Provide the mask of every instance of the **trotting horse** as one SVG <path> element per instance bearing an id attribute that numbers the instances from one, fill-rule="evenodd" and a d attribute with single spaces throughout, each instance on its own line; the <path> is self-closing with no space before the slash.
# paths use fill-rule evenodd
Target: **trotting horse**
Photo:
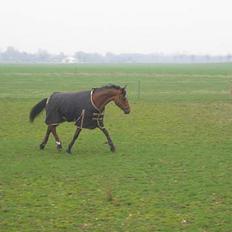
<path id="1" fill-rule="evenodd" d="M 44 149 L 48 141 L 50 133 L 52 133 L 54 137 L 56 142 L 56 146 L 58 150 L 62 150 L 62 145 L 61 141 L 58 136 L 56 131 L 56 127 L 61 123 L 66 121 L 69 122 L 74 122 L 77 127 L 74 135 L 72 140 L 68 146 L 66 151 L 71 155 L 71 150 L 80 133 L 83 128 L 92 129 L 98 128 L 105 134 L 108 143 L 112 152 L 115 152 L 115 147 L 109 134 L 107 130 L 104 126 L 104 121 L 103 123 L 105 106 L 112 101 L 127 114 L 130 113 L 130 107 L 127 99 L 126 92 L 126 88 L 114 85 L 109 85 L 102 87 L 98 88 L 94 88 L 89 91 L 65 93 L 56 92 L 52 94 L 49 98 L 45 98 L 35 105 L 32 109 L 29 117 L 31 122 L 35 121 L 34 120 L 44 108 L 46 111 L 46 116 L 45 123 L 48 125 L 46 134 L 41 144 L 40 145 L 40 149 Z"/>

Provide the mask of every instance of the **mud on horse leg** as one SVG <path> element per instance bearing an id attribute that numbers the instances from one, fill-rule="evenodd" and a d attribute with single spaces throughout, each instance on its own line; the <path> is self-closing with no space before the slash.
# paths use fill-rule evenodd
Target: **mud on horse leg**
<path id="1" fill-rule="evenodd" d="M 47 127 L 46 135 L 45 136 L 41 144 L 40 143 L 40 148 L 42 151 L 45 147 L 48 141 L 50 133 L 51 133 L 51 131 L 49 127 Z"/>
<path id="2" fill-rule="evenodd" d="M 56 143 L 57 150 L 60 151 L 62 149 L 62 145 L 60 140 L 56 132 L 56 127 L 59 125 L 49 125 L 49 127 L 51 131 L 51 132 L 53 135 L 55 139 Z"/>
<path id="3" fill-rule="evenodd" d="M 77 128 L 74 135 L 72 140 L 69 145 L 66 151 L 67 153 L 71 154 L 71 151 L 72 147 L 77 139 L 82 129 L 78 127 Z"/>
<path id="4" fill-rule="evenodd" d="M 103 127 L 104 128 L 100 127 L 99 128 L 105 135 L 107 139 L 108 145 L 110 146 L 110 150 L 113 152 L 115 152 L 116 149 L 114 144 L 113 143 L 113 142 L 107 130 Z"/>

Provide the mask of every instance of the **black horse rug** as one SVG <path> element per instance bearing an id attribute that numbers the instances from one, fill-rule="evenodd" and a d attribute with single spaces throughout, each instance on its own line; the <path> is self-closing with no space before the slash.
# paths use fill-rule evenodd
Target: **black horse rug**
<path id="1" fill-rule="evenodd" d="M 89 91 L 70 93 L 64 93 L 56 92 L 51 95 L 48 99 L 46 105 L 46 116 L 45 123 L 48 125 L 57 125 L 65 121 L 70 122 L 74 122 L 80 128 L 84 128 L 93 129 L 97 127 L 103 128 L 104 126 L 103 122 L 104 114 L 104 110 L 101 112 L 94 104 L 92 100 L 92 96 L 93 90 Z"/>

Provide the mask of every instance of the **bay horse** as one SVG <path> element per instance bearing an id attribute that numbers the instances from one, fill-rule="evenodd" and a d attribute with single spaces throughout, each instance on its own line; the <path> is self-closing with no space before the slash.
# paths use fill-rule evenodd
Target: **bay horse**
<path id="1" fill-rule="evenodd" d="M 46 117 L 45 122 L 47 125 L 47 130 L 44 138 L 42 142 L 39 146 L 41 150 L 44 149 L 48 141 L 50 133 L 52 133 L 55 139 L 57 149 L 60 150 L 62 149 L 62 144 L 60 140 L 56 131 L 56 127 L 61 123 L 66 121 L 69 122 L 75 122 L 76 127 L 77 127 L 72 140 L 69 144 L 66 152 L 71 154 L 71 150 L 80 133 L 83 128 L 92 129 L 99 128 L 103 132 L 107 139 L 107 142 L 112 152 L 116 151 L 115 150 L 115 146 L 107 130 L 104 126 L 104 112 L 106 105 L 112 101 L 126 114 L 130 114 L 130 108 L 126 93 L 126 87 L 122 87 L 115 85 L 109 85 L 98 88 L 93 88 L 92 90 L 79 92 L 55 92 L 49 97 L 43 99 L 32 108 L 29 116 L 30 122 L 33 122 L 36 117 L 45 109 L 46 111 Z"/>

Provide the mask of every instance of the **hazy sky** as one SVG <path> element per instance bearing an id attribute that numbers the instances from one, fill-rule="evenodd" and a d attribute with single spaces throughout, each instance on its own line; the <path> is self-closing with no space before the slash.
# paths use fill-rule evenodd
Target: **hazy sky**
<path id="1" fill-rule="evenodd" d="M 2 50 L 9 46 L 13 46 L 21 50 L 29 52 L 34 52 L 41 48 L 53 53 L 63 52 L 70 54 L 76 51 L 96 52 L 133 53 L 131 52 L 148 53 L 158 52 L 169 53 L 176 53 L 180 52 L 200 54 L 223 54 L 232 53 L 232 0 L 0 0 L 0 49 Z"/>

